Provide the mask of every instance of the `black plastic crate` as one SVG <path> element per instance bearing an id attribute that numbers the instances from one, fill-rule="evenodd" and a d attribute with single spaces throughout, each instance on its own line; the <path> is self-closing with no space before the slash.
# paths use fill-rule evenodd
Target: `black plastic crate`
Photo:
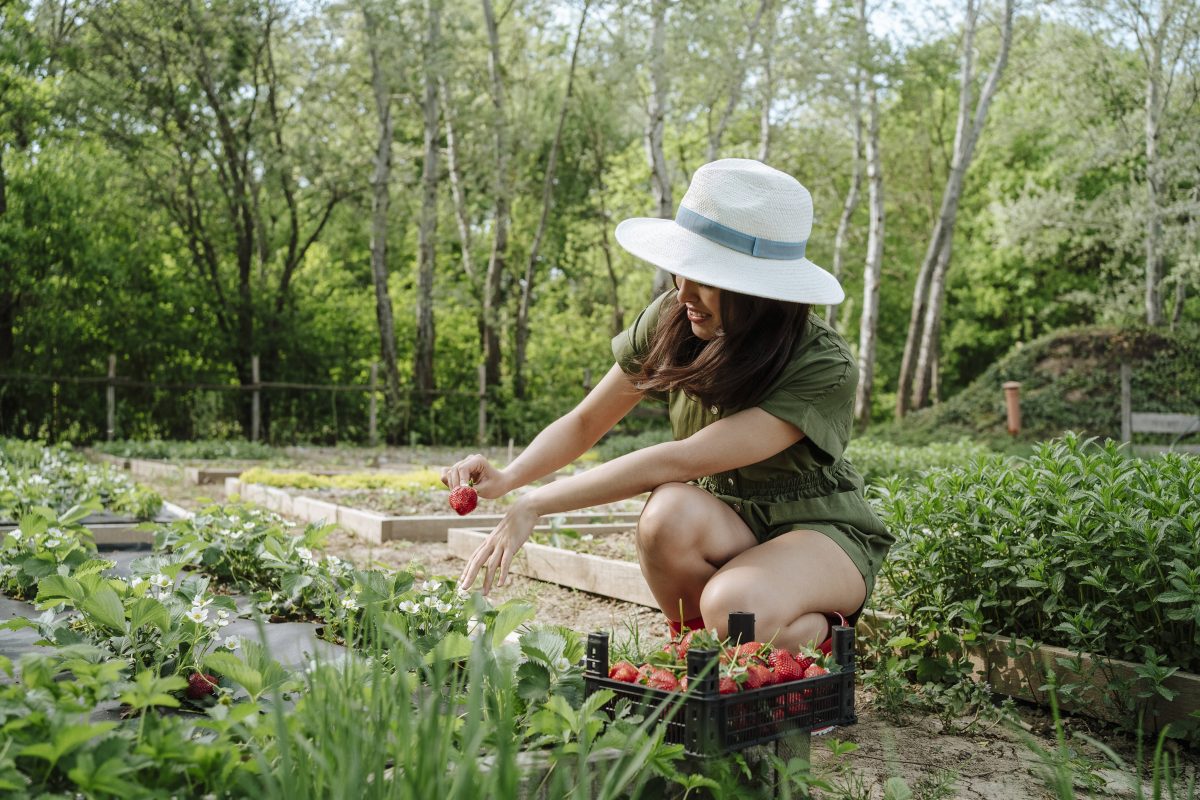
<path id="1" fill-rule="evenodd" d="M 588 638 L 585 672 L 586 694 L 609 688 L 616 696 L 602 708 L 611 716 L 622 699 L 630 703 L 635 714 L 645 717 L 658 713 L 665 728 L 665 742 L 683 745 L 688 755 L 705 756 L 723 754 L 774 741 L 786 735 L 832 725 L 844 726 L 857 721 L 854 706 L 855 655 L 853 628 L 837 626 L 833 628 L 833 655 L 839 671 L 816 677 L 721 695 L 718 688 L 718 651 L 693 649 L 687 653 L 688 693 L 666 691 L 609 679 L 609 638 L 607 633 L 591 633 Z M 753 614 L 730 614 L 729 634 L 734 641 L 751 641 L 755 638 Z"/>

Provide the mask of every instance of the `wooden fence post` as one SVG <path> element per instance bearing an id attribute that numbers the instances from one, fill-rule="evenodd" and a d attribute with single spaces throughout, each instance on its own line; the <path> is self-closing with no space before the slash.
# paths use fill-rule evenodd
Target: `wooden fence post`
<path id="1" fill-rule="evenodd" d="M 478 368 L 479 389 L 478 396 L 478 426 L 477 439 L 478 445 L 482 447 L 486 442 L 486 408 L 487 402 L 486 365 L 480 364 Z"/>
<path id="2" fill-rule="evenodd" d="M 1131 366 L 1127 363 L 1121 363 L 1120 368 L 1121 437 L 1122 442 L 1129 444 L 1132 440 L 1132 411 L 1131 388 Z"/>
<path id="3" fill-rule="evenodd" d="M 370 369 L 369 412 L 369 445 L 373 447 L 377 444 L 377 374 L 378 362 L 372 362 Z"/>
<path id="4" fill-rule="evenodd" d="M 115 385 L 114 381 L 116 374 L 116 355 L 110 354 L 108 360 L 108 380 L 106 390 L 106 404 L 107 408 L 106 419 L 106 431 L 107 441 L 113 441 L 115 436 Z"/>
<path id="5" fill-rule="evenodd" d="M 260 379 L 259 355 L 252 355 L 251 365 L 253 388 L 252 396 L 251 441 L 258 442 L 260 437 L 260 426 L 261 422 L 260 411 L 260 391 L 259 387 Z"/>

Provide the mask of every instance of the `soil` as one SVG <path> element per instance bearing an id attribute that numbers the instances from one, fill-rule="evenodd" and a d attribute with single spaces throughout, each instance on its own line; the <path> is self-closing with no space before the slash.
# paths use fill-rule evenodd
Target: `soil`
<path id="1" fill-rule="evenodd" d="M 1046 751 L 1055 751 L 1054 726 L 1046 710 L 1019 704 L 1019 726 L 959 719 L 944 720 L 935 713 L 914 710 L 898 721 L 885 716 L 871 691 L 860 685 L 856 693 L 858 723 L 812 739 L 811 758 L 815 775 L 832 785 L 833 791 L 817 790 L 813 796 L 835 800 L 883 799 L 885 783 L 892 777 L 902 777 L 917 800 L 961 798 L 968 800 L 1047 800 L 1055 797 L 1042 777 L 1043 763 L 1029 742 Z M 519 597 L 537 605 L 537 622 L 567 626 L 579 632 L 606 631 L 618 640 L 637 630 L 643 638 L 665 638 L 667 631 L 662 615 L 655 610 L 512 575 L 508 584 L 493 591 L 489 599 L 496 603 Z M 1097 745 L 1069 734 L 1079 732 L 1103 744 L 1127 763 L 1136 763 L 1136 743 L 1130 738 L 1080 717 L 1066 718 L 1070 761 L 1076 772 L 1077 796 L 1136 798 L 1133 770 L 1117 768 Z M 445 544 L 393 541 L 375 545 L 339 529 L 327 541 L 327 550 L 363 566 L 376 565 L 410 570 L 421 576 L 459 576 L 466 563 L 449 555 Z M 201 506 L 219 487 L 190 486 L 179 481 L 141 481 L 175 503 L 191 510 Z M 618 537 L 598 537 L 582 545 L 613 550 L 599 553 L 617 558 L 631 544 Z M 1195 752 L 1177 752 L 1186 773 L 1196 780 L 1200 758 Z M 853 752 L 839 756 L 832 751 L 838 742 L 855 745 Z"/>

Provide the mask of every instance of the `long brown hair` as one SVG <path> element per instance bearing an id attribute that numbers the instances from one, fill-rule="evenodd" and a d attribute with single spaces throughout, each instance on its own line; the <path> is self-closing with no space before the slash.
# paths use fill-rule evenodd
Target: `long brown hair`
<path id="1" fill-rule="evenodd" d="M 753 407 L 788 363 L 792 351 L 807 322 L 810 305 L 761 298 L 722 290 L 719 298 L 723 333 L 708 341 L 696 337 L 687 318 L 686 306 L 678 301 L 678 293 L 674 289 L 664 301 L 650 347 L 634 380 L 641 390 L 666 392 L 681 390 L 708 405 L 715 405 L 725 410 Z"/>

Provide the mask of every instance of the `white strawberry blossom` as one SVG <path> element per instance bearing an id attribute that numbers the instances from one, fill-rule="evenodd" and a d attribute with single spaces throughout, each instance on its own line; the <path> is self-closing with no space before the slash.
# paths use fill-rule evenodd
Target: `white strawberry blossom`
<path id="1" fill-rule="evenodd" d="M 240 648 L 241 640 L 239 636 L 232 634 L 226 637 L 222 645 L 232 651 Z"/>
<path id="2" fill-rule="evenodd" d="M 22 531 L 18 528 L 10 531 L 9 536 L 19 543 L 24 535 Z"/>
<path id="3" fill-rule="evenodd" d="M 442 614 L 447 614 L 452 610 L 452 606 L 448 603 L 440 602 L 434 607 L 438 612 Z"/>
<path id="4" fill-rule="evenodd" d="M 426 596 L 422 602 L 425 607 L 431 608 L 435 608 L 439 602 L 437 598 L 432 596 Z"/>
<path id="5" fill-rule="evenodd" d="M 344 609 L 352 611 L 358 609 L 359 605 L 354 597 L 349 596 L 342 599 L 341 604 Z"/>
<path id="6" fill-rule="evenodd" d="M 171 581 L 168 577 L 161 573 L 156 573 L 150 577 L 150 584 L 156 588 L 163 589 L 171 585 Z"/>
<path id="7" fill-rule="evenodd" d="M 196 594 L 192 601 L 193 608 L 203 608 L 205 609 L 212 604 L 213 598 L 210 597 L 206 598 L 201 594 Z"/>
<path id="8" fill-rule="evenodd" d="M 430 594 L 438 591 L 441 587 L 440 583 L 430 580 L 428 580 L 423 582 L 420 586 L 421 591 L 425 593 Z"/>
<path id="9" fill-rule="evenodd" d="M 297 555 L 304 561 L 310 564 L 315 564 L 315 559 L 311 549 L 304 547 L 297 547 L 296 550 Z"/>
<path id="10" fill-rule="evenodd" d="M 208 615 L 207 609 L 200 607 L 194 607 L 186 613 L 187 618 L 196 623 L 199 624 L 206 622 Z"/>
<path id="11" fill-rule="evenodd" d="M 227 620 L 230 615 L 228 611 L 224 609 L 218 609 L 217 614 L 219 619 L 223 620 Z"/>
<path id="12" fill-rule="evenodd" d="M 564 657 L 560 657 L 554 661 L 554 666 L 555 670 L 561 673 L 567 671 L 570 667 L 570 662 Z"/>
<path id="13" fill-rule="evenodd" d="M 398 604 L 399 610 L 409 614 L 417 612 L 420 608 L 415 602 L 405 600 Z"/>

